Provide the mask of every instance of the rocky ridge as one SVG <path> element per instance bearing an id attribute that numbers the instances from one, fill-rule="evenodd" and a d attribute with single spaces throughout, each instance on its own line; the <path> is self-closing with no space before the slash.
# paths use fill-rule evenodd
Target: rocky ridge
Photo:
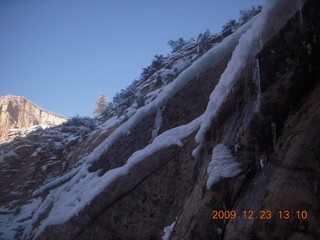
<path id="1" fill-rule="evenodd" d="M 69 132 L 63 135 L 64 129 L 55 128 L 52 140 L 60 151 L 51 162 L 61 166 L 50 179 L 38 177 L 53 171 L 48 169 L 47 158 L 53 151 L 43 151 L 42 160 L 36 160 L 36 174 L 31 174 L 34 166 L 26 165 L 36 153 L 32 137 L 23 157 L 26 161 L 22 166 L 17 164 L 17 159 L 22 156 L 17 145 L 9 144 L 1 149 L 3 176 L 9 179 L 1 190 L 1 223 L 0 231 L 5 239 L 107 239 L 113 240 L 142 239 L 160 239 L 165 235 L 165 239 L 318 239 L 320 233 L 319 196 L 320 148 L 319 136 L 320 104 L 319 97 L 320 69 L 318 64 L 320 56 L 318 13 L 320 8 L 319 1 L 282 0 L 268 2 L 259 15 L 229 36 L 218 35 L 211 38 L 207 51 L 203 56 L 197 54 L 197 44 L 193 43 L 164 59 L 158 70 L 145 81 L 137 84 L 133 103 L 120 116 L 110 112 L 95 128 L 75 136 L 80 141 L 74 141 Z M 33 180 L 30 185 L 18 188 L 19 198 L 9 186 L 19 181 L 22 168 L 26 173 L 23 181 Z M 238 216 L 233 219 L 225 216 L 214 220 L 214 211 L 235 211 Z M 176 76 L 171 82 L 160 81 L 168 71 Z M 278 211 L 290 211 L 290 217 L 281 219 Z M 75 131 L 89 124 L 68 125 Z M 243 212 L 253 212 L 254 217 L 244 219 Z M 296 216 L 296 211 L 307 212 L 307 217 Z M 269 211 L 273 215 L 264 220 L 261 215 Z M 138 104 L 139 95 L 144 94 L 144 104 Z M 173 72 L 174 66 L 181 66 L 181 61 L 187 63 Z"/>

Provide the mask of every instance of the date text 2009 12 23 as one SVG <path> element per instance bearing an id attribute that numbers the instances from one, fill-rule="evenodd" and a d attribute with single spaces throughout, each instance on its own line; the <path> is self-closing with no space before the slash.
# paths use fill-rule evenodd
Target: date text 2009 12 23
<path id="1" fill-rule="evenodd" d="M 308 218 L 308 213 L 306 210 L 296 211 L 283 210 L 279 211 L 273 212 L 269 210 L 262 210 L 258 212 L 252 211 L 253 210 L 243 211 L 237 211 L 231 210 L 233 211 L 223 210 L 216 210 L 211 212 L 213 213 L 212 219 L 216 220 L 229 219 L 247 219 L 252 220 L 254 219 L 269 220 L 273 218 L 284 219 L 284 220 L 291 219 L 300 219 L 304 220 Z"/>

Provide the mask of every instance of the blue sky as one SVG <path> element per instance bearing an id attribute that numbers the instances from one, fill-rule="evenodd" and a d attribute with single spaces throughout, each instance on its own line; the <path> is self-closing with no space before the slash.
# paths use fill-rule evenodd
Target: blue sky
<path id="1" fill-rule="evenodd" d="M 169 54 L 171 49 L 166 45 L 170 39 L 175 40 L 182 36 L 186 39 L 194 37 L 208 29 L 213 33 L 219 32 L 224 24 L 230 19 L 238 19 L 240 9 L 247 9 L 254 5 L 264 4 L 264 0 L 138 0 L 0 0 L 0 96 L 8 94 L 23 96 L 45 109 L 67 117 L 79 116 L 92 116 L 91 113 L 96 106 L 95 100 L 103 92 L 111 101 L 115 93 L 126 87 L 135 79 L 139 78 L 142 68 L 148 66 L 155 54 Z"/>

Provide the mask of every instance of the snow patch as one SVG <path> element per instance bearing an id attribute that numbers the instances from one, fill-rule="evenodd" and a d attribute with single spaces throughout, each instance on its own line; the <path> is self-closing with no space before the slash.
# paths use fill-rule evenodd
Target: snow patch
<path id="1" fill-rule="evenodd" d="M 207 171 L 207 172 L 209 176 L 207 182 L 207 188 L 209 189 L 222 178 L 229 178 L 237 176 L 242 170 L 240 166 L 241 166 L 241 164 L 235 161 L 235 157 L 234 157 L 229 149 L 223 144 L 218 144 L 213 150 L 212 155 L 212 159 L 208 166 Z"/>
<path id="2" fill-rule="evenodd" d="M 32 215 L 39 206 L 41 203 L 41 199 L 37 198 L 32 200 L 27 204 L 18 209 L 11 210 L 6 207 L 1 207 L 0 212 L 0 218 L 1 234 L 0 232 L 1 239 L 8 240 L 16 239 L 15 238 L 15 237 L 17 230 L 22 228 L 30 223 Z M 19 215 L 15 215 L 18 211 Z"/>
<path id="3" fill-rule="evenodd" d="M 174 222 L 169 226 L 165 227 L 164 230 L 165 235 L 163 236 L 162 237 L 163 240 L 169 240 L 172 234 L 174 227 L 176 223 L 176 221 Z"/>

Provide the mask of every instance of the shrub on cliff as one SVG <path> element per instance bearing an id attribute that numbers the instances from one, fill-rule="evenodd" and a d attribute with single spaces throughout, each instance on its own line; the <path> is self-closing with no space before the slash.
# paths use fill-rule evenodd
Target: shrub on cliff
<path id="1" fill-rule="evenodd" d="M 179 50 L 187 44 L 193 42 L 194 40 L 192 37 L 190 40 L 186 40 L 181 37 L 179 39 L 174 41 L 175 40 L 169 40 L 167 44 L 172 48 L 172 52 L 175 52 Z"/>

